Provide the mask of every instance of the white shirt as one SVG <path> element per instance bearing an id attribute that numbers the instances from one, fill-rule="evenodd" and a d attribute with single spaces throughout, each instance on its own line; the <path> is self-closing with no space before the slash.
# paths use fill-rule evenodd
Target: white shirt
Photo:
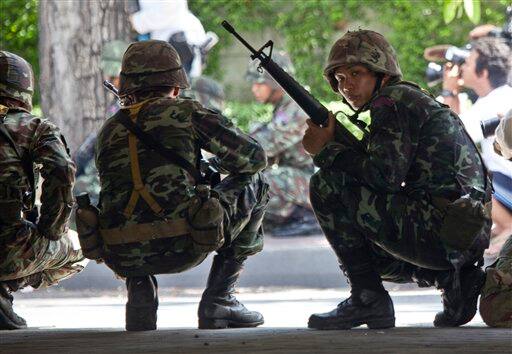
<path id="1" fill-rule="evenodd" d="M 132 26 L 139 34 L 150 33 L 150 38 L 158 40 L 168 41 L 173 34 L 183 31 L 185 35 L 187 42 L 191 45 L 198 47 L 205 43 L 207 39 L 204 28 L 198 18 L 189 11 L 187 0 L 139 0 L 140 10 L 132 15 Z M 195 78 L 201 74 L 201 59 L 197 49 L 190 76 Z"/>
<path id="2" fill-rule="evenodd" d="M 472 139 L 476 142 L 481 142 L 482 156 L 487 167 L 491 171 L 495 171 L 500 172 L 512 178 L 512 162 L 507 160 L 501 156 L 494 152 L 493 144 L 494 138 L 493 136 L 484 139 L 480 125 L 480 122 L 496 117 L 500 114 L 506 114 L 512 107 L 512 87 L 507 85 L 503 85 L 491 91 L 488 95 L 481 97 L 467 110 L 459 115 Z"/>

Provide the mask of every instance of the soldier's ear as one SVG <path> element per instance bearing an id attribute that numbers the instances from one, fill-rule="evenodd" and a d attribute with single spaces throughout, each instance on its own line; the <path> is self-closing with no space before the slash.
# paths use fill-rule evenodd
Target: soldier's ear
<path id="1" fill-rule="evenodd" d="M 172 98 L 174 98 L 178 97 L 180 92 L 180 88 L 178 87 L 173 87 L 170 92 L 169 96 Z"/>

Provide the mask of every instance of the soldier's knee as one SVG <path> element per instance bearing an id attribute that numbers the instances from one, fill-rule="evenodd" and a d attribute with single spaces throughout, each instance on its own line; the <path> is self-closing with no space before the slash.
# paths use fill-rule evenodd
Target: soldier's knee
<path id="1" fill-rule="evenodd" d="M 510 291 L 504 291 L 500 293 L 484 297 L 481 297 L 480 302 L 480 308 L 479 308 L 482 319 L 488 326 L 492 327 L 511 328 L 512 326 L 512 303 L 511 301 L 512 295 Z"/>

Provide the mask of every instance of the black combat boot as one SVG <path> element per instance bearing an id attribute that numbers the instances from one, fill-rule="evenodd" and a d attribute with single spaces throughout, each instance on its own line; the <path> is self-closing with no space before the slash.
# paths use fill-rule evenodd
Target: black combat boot
<path id="1" fill-rule="evenodd" d="M 335 249 L 339 258 L 341 268 L 348 279 L 351 289 L 351 296 L 339 304 L 336 309 L 326 313 L 314 314 L 310 316 L 308 323 L 309 328 L 326 330 L 333 329 L 348 329 L 365 324 L 371 329 L 375 329 L 390 328 L 395 326 L 394 307 L 391 299 L 388 293 L 383 287 L 379 274 L 374 270 L 369 248 L 365 248 L 351 250 L 351 252 L 343 253 Z"/>
<path id="2" fill-rule="evenodd" d="M 11 295 L 11 291 L 7 285 L 7 284 L 0 282 L 0 330 L 12 330 L 25 328 L 27 327 L 26 320 L 16 314 L 13 309 L 13 296 Z"/>
<path id="3" fill-rule="evenodd" d="M 455 287 L 455 271 L 447 271 L 443 275 L 438 277 L 436 285 L 442 292 L 443 311 L 436 314 L 435 318 L 433 323 L 435 327 L 454 327 L 461 326 L 471 321 L 475 315 L 477 310 L 477 300 L 486 278 L 485 273 L 480 267 L 474 265 L 460 269 L 460 288 Z"/>
<path id="4" fill-rule="evenodd" d="M 142 331 L 155 330 L 157 321 L 157 310 L 158 306 L 157 283 L 156 278 L 152 275 L 147 276 L 129 277 L 126 280 L 126 284 L 128 292 L 128 300 L 126 306 L 126 331 Z"/>
<path id="5" fill-rule="evenodd" d="M 219 254 L 214 257 L 206 288 L 203 294 L 200 302 L 198 311 L 199 323 L 199 329 L 219 329 L 231 327 L 237 328 L 246 327 L 255 327 L 264 323 L 263 316 L 258 312 L 248 310 L 234 297 L 235 285 L 243 268 L 243 263 L 232 258 L 228 258 Z"/>

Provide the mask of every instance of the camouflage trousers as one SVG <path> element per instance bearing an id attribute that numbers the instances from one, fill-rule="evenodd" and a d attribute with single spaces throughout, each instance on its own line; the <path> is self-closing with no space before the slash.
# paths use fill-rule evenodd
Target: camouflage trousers
<path id="1" fill-rule="evenodd" d="M 224 230 L 225 244 L 217 252 L 238 260 L 243 261 L 248 257 L 261 251 L 263 247 L 263 233 L 261 225 L 269 199 L 268 194 L 269 187 L 262 173 L 254 175 L 227 176 L 214 189 L 219 195 L 220 202 L 224 208 Z M 158 239 L 137 243 L 105 246 L 105 263 L 117 274 L 124 277 L 141 276 L 153 274 L 179 273 L 199 265 L 207 257 L 208 253 L 198 253 L 194 250 L 192 239 L 189 235 Z"/>
<path id="2" fill-rule="evenodd" d="M 504 245 L 495 263 L 486 269 L 487 276 L 486 281 L 481 293 L 480 304 L 480 313 L 482 318 L 486 324 L 492 327 L 503 327 L 512 328 L 512 236 L 510 236 Z"/>
<path id="3" fill-rule="evenodd" d="M 384 280 L 399 282 L 412 282 L 412 274 L 423 273 L 419 270 L 446 270 L 453 268 L 447 260 L 446 252 L 439 238 L 439 233 L 442 222 L 443 214 L 426 201 L 412 199 L 403 194 L 387 194 L 379 193 L 363 185 L 349 175 L 341 172 L 334 173 L 327 170 L 321 170 L 313 175 L 310 182 L 310 197 L 316 216 L 323 231 L 331 245 L 337 254 L 346 253 L 353 249 L 367 247 L 372 251 L 375 267 Z"/>
<path id="4" fill-rule="evenodd" d="M 267 209 L 265 219 L 273 223 L 278 224 L 285 222 L 288 217 L 290 217 L 296 206 L 300 206 L 310 210 L 312 209 L 309 199 L 309 181 L 312 173 L 299 168 L 286 166 L 270 167 L 264 172 L 270 186 L 270 200 Z"/>
<path id="5" fill-rule="evenodd" d="M 0 265 L 0 280 L 8 283 L 10 287 L 15 289 L 30 285 L 36 288 L 50 286 L 81 271 L 85 266 L 87 262 L 78 248 L 78 241 L 76 233 L 72 230 L 57 241 L 49 240 L 41 235 L 32 227 L 24 223 L 3 228 L 0 237 L 0 242 L 7 241 L 1 252 Z"/>

